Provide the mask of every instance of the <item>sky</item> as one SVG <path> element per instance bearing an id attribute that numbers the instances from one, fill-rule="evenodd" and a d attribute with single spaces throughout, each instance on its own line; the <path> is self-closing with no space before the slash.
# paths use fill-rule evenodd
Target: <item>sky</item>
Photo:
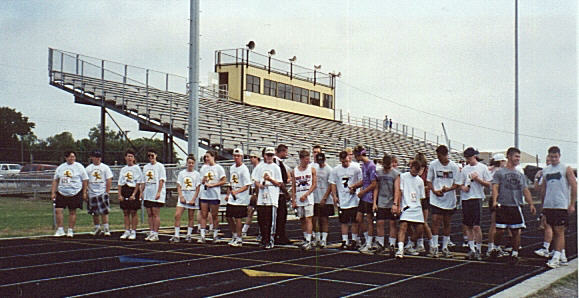
<path id="1" fill-rule="evenodd" d="M 200 82 L 204 84 L 213 68 L 214 50 L 242 47 L 250 40 L 256 41 L 255 51 L 264 54 L 273 48 L 281 61 L 296 55 L 298 64 L 309 68 L 321 64 L 324 72 L 341 72 L 336 91 L 336 107 L 351 115 L 383 119 L 386 114 L 396 122 L 415 127 L 415 135 L 442 135 L 442 122 L 452 142 L 482 149 L 503 150 L 514 144 L 514 91 L 515 87 L 514 2 L 505 0 L 441 1 L 293 1 L 279 2 L 252 0 L 243 1 L 200 1 Z M 0 106 L 10 106 L 36 122 L 35 134 L 41 139 L 69 130 L 77 140 L 86 137 L 90 128 L 100 122 L 100 109 L 73 103 L 73 96 L 48 84 L 48 47 L 180 75 L 187 77 L 189 30 L 189 1 L 74 1 L 70 0 L 38 1 L 0 1 Z M 519 0 L 519 61 L 520 149 L 543 159 L 549 146 L 561 146 L 563 162 L 577 162 L 577 2 L 572 0 L 553 1 Z M 151 136 L 151 133 L 139 132 L 136 123 L 119 115 L 112 114 L 123 128 L 129 130 L 129 137 Z"/>

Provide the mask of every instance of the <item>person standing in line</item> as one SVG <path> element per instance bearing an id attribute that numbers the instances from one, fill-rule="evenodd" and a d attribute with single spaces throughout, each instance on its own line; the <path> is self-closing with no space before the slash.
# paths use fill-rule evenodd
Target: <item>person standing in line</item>
<path id="1" fill-rule="evenodd" d="M 253 216 L 257 206 L 257 200 L 258 190 L 254 186 L 254 182 L 252 179 L 252 183 L 249 190 L 250 194 L 250 201 L 247 212 L 247 217 L 242 229 L 242 237 L 246 237 L 249 229 L 252 222 Z M 250 153 L 250 161 L 253 167 L 253 170 L 258 166 L 261 161 L 259 155 L 255 153 Z M 259 237 L 259 231 L 258 234 Z"/>
<path id="2" fill-rule="evenodd" d="M 330 197 L 331 193 L 331 188 L 329 184 L 329 180 L 332 170 L 330 166 L 325 163 L 326 159 L 325 154 L 320 152 L 316 156 L 316 161 L 317 167 L 313 167 L 316 169 L 317 187 L 314 193 L 314 215 L 313 219 L 314 223 L 315 239 L 318 240 L 317 245 L 321 248 L 325 248 L 327 244 L 327 238 L 329 230 L 328 224 L 329 216 L 333 216 L 335 212 L 333 201 Z"/>
<path id="3" fill-rule="evenodd" d="M 553 146 L 548 149 L 548 154 L 551 165 L 547 166 L 543 171 L 543 178 L 540 188 L 540 193 L 543 204 L 543 211 L 547 222 L 553 229 L 553 236 L 554 252 L 552 258 L 547 262 L 547 266 L 551 268 L 557 268 L 562 265 L 567 265 L 567 259 L 565 253 L 565 231 L 569 222 L 569 216 L 575 212 L 575 204 L 577 197 L 577 183 L 576 178 L 571 167 L 567 166 L 560 162 L 561 151 L 557 146 Z"/>
<path id="4" fill-rule="evenodd" d="M 209 212 L 213 223 L 213 243 L 217 243 L 219 240 L 219 222 L 218 213 L 220 204 L 221 192 L 221 186 L 226 184 L 226 175 L 223 167 L 215 162 L 217 155 L 217 151 L 210 150 L 205 153 L 205 159 L 207 163 L 200 169 L 200 174 L 202 178 L 201 185 L 202 183 L 200 198 L 201 211 L 200 230 L 200 237 L 197 243 L 206 243 L 206 232 Z"/>
<path id="5" fill-rule="evenodd" d="M 147 210 L 148 219 L 150 231 L 149 235 L 145 239 L 145 241 L 159 241 L 158 233 L 160 225 L 160 208 L 164 206 L 166 198 L 166 188 L 165 184 L 166 180 L 166 171 L 164 165 L 156 160 L 157 158 L 157 153 L 152 148 L 147 151 L 147 155 L 149 162 L 143 167 L 144 178 L 143 176 L 144 184 L 144 189 L 141 195 L 144 201 L 144 206 Z"/>
<path id="6" fill-rule="evenodd" d="M 520 230 L 526 228 L 525 221 L 522 212 L 521 207 L 523 203 L 523 197 L 530 206 L 530 212 L 534 215 L 536 211 L 532 201 L 532 198 L 527 186 L 527 179 L 524 175 L 516 169 L 520 161 L 520 149 L 512 147 L 507 150 L 507 166 L 498 170 L 494 175 L 492 185 L 492 205 L 496 210 L 496 222 L 497 234 L 504 232 L 505 229 L 509 229 L 512 234 L 511 240 L 512 250 L 509 263 L 515 265 L 519 260 L 518 252 L 520 244 Z"/>
<path id="7" fill-rule="evenodd" d="M 66 236 L 70 238 L 74 236 L 73 230 L 76 223 L 76 209 L 82 209 L 83 199 L 87 201 L 87 192 L 88 176 L 82 164 L 76 162 L 76 153 L 73 151 L 66 151 L 64 154 L 66 161 L 56 168 L 52 183 L 51 195 L 55 212 L 57 230 L 54 235 L 56 237 Z M 69 227 L 65 235 L 63 226 L 63 209 L 69 208 Z"/>
<path id="8" fill-rule="evenodd" d="M 177 185 L 178 199 L 175 214 L 174 231 L 174 235 L 168 242 L 176 243 L 180 242 L 180 228 L 181 218 L 184 211 L 187 210 L 188 216 L 187 234 L 185 240 L 186 242 L 191 243 L 192 241 L 192 233 L 193 231 L 196 206 L 199 206 L 199 197 L 201 180 L 199 172 L 194 169 L 196 160 L 193 154 L 189 154 L 186 159 L 186 169 L 179 172 L 177 179 Z"/>
<path id="9" fill-rule="evenodd" d="M 93 216 L 94 230 L 89 234 L 97 236 L 102 232 L 106 237 L 111 236 L 109 225 L 110 200 L 109 195 L 112 183 L 113 174 L 108 165 L 102 163 L 102 153 L 97 150 L 90 152 L 91 164 L 85 168 L 89 178 L 88 183 L 88 203 L 87 205 L 88 213 Z M 99 217 L 102 219 L 102 230 L 100 224 Z"/>
<path id="10" fill-rule="evenodd" d="M 250 174 L 248 168 L 243 162 L 243 151 L 239 148 L 235 148 L 233 151 L 233 155 L 235 164 L 230 167 L 230 187 L 228 188 L 228 192 L 225 198 L 227 202 L 226 217 L 232 234 L 232 238 L 228 245 L 235 247 L 239 247 L 243 245 L 242 226 L 242 218 L 247 217 L 247 211 L 250 200 L 249 188 L 252 183 Z"/>
<path id="11" fill-rule="evenodd" d="M 290 178 L 291 169 L 284 164 L 283 160 L 287 159 L 288 153 L 288 149 L 287 145 L 279 144 L 275 150 L 276 154 L 273 160 L 275 164 L 279 166 L 281 172 L 282 178 L 280 187 L 279 202 L 276 204 L 277 208 L 276 220 L 277 220 L 276 224 L 275 243 L 283 245 L 291 243 L 289 239 L 286 234 L 287 208 L 287 203 L 290 199 L 290 195 L 287 189 L 286 184 L 291 183 L 291 176 Z"/>
<path id="12" fill-rule="evenodd" d="M 385 154 L 382 160 L 383 167 L 376 172 L 377 180 L 377 185 L 374 190 L 373 199 L 373 210 L 376 214 L 377 224 L 377 248 L 375 252 L 377 254 L 381 254 L 384 252 L 385 244 L 385 222 L 388 221 L 389 227 L 389 246 L 391 255 L 393 258 L 395 250 L 397 233 L 396 221 L 398 220 L 397 214 L 392 213 L 392 208 L 394 197 L 394 185 L 400 174 L 398 171 L 391 168 L 391 155 Z"/>
<path id="13" fill-rule="evenodd" d="M 541 211 L 539 229 L 544 231 L 544 235 L 543 246 L 539 249 L 534 251 L 535 254 L 542 257 L 548 258 L 551 256 L 551 252 L 549 251 L 550 247 L 553 237 L 553 230 L 551 226 L 546 222 L 546 217 Z M 535 176 L 534 183 L 534 190 L 540 190 L 540 186 L 543 180 L 543 170 L 538 170 Z M 546 165 L 548 166 L 551 164 L 550 159 L 548 154 L 546 157 Z M 543 205 L 545 201 L 541 201 L 541 205 Z"/>
<path id="14" fill-rule="evenodd" d="M 126 166 L 123 167 L 120 172 L 118 182 L 118 198 L 120 203 L 120 207 L 123 211 L 125 232 L 120 237 L 121 240 L 136 240 L 136 230 L 138 226 L 138 219 L 137 212 L 141 207 L 141 199 L 143 175 L 141 169 L 135 162 L 135 153 L 132 149 L 128 149 L 125 153 L 125 158 Z"/>
<path id="15" fill-rule="evenodd" d="M 292 179 L 292 206 L 296 211 L 297 216 L 299 217 L 304 235 L 305 241 L 301 248 L 305 250 L 312 250 L 312 218 L 314 214 L 314 192 L 316 189 L 317 184 L 316 171 L 310 163 L 310 153 L 306 150 L 301 150 L 299 153 L 300 164 L 293 170 Z"/>
<path id="16" fill-rule="evenodd" d="M 497 237 L 496 228 L 496 211 L 493 207 L 491 202 L 489 202 L 489 209 L 491 217 L 491 222 L 488 233 L 488 237 L 489 241 L 486 254 L 487 259 L 493 254 L 498 255 L 503 255 L 504 253 L 499 245 L 494 245 L 502 242 L 502 237 Z M 494 174 L 501 168 L 506 167 L 507 160 L 503 153 L 494 154 L 491 160 L 491 165 L 489 166 L 489 170 L 491 181 L 494 179 Z M 494 249 L 497 251 L 493 253 Z M 500 235 L 502 236 L 502 232 Z"/>
<path id="17" fill-rule="evenodd" d="M 360 225 L 365 227 L 363 232 L 366 241 L 364 246 L 359 251 L 363 253 L 368 253 L 372 248 L 374 229 L 373 223 L 374 219 L 372 207 L 373 203 L 373 191 L 376 186 L 376 165 L 368 158 L 367 153 L 364 147 L 358 144 L 354 150 L 354 155 L 357 161 L 362 163 L 362 168 L 363 180 L 352 187 L 361 189 L 357 195 L 360 199 L 357 215 L 357 221 Z M 363 222 L 366 218 L 367 223 Z"/>

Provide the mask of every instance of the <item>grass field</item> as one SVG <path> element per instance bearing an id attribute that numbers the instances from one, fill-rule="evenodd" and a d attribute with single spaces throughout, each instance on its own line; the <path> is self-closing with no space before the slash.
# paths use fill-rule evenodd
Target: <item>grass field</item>
<path id="1" fill-rule="evenodd" d="M 577 289 L 578 283 L 578 274 L 576 270 L 574 273 L 570 274 L 554 283 L 547 288 L 538 292 L 533 295 L 528 296 L 534 298 L 545 297 L 549 297 L 553 298 L 558 297 L 577 297 L 578 295 Z"/>
<path id="2" fill-rule="evenodd" d="M 48 200 L 36 200 L 28 198 L 16 197 L 0 197 L 0 238 L 22 236 L 48 235 L 54 233 L 52 203 Z M 77 210 L 77 220 L 75 232 L 87 232 L 93 229 L 92 216 L 88 215 L 86 209 L 82 210 Z M 118 204 L 112 204 L 109 216 L 109 220 L 112 230 L 123 229 L 123 213 Z M 174 226 L 174 207 L 161 208 L 161 226 Z M 148 228 L 146 221 L 147 217 L 145 213 L 145 223 L 141 223 L 141 213 L 139 210 L 139 228 Z M 64 225 L 66 230 L 68 222 L 68 210 L 64 210 Z M 186 212 L 182 218 L 182 226 L 186 226 L 187 218 Z"/>

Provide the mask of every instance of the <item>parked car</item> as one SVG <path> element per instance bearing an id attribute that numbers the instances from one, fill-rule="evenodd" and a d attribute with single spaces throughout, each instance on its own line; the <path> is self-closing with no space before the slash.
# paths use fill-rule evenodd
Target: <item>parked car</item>
<path id="1" fill-rule="evenodd" d="M 22 167 L 21 165 L 17 164 L 0 164 L 0 176 L 13 176 L 19 174 Z"/>
<path id="2" fill-rule="evenodd" d="M 20 170 L 19 174 L 24 174 L 32 172 L 37 172 L 54 171 L 57 167 L 58 166 L 47 164 L 25 164 Z"/>

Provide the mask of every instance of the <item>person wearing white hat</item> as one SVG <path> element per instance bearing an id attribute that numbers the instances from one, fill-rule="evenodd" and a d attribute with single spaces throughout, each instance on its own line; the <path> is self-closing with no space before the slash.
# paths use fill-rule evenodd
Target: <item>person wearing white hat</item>
<path id="1" fill-rule="evenodd" d="M 491 217 L 491 221 L 488 233 L 488 237 L 489 241 L 486 254 L 486 257 L 490 257 L 494 250 L 498 256 L 503 254 L 502 250 L 499 245 L 495 246 L 495 237 L 496 239 L 496 243 L 500 243 L 502 239 L 496 237 L 496 214 L 495 210 L 489 202 L 489 209 Z M 507 159 L 503 153 L 495 153 L 492 157 L 490 161 L 490 165 L 488 168 L 492 182 L 495 173 L 501 168 L 506 166 Z"/>
<path id="2" fill-rule="evenodd" d="M 230 182 L 227 194 L 225 198 L 227 202 L 226 217 L 232 233 L 232 238 L 228 245 L 235 247 L 239 247 L 242 246 L 242 218 L 247 217 L 247 211 L 250 200 L 249 187 L 251 184 L 251 179 L 249 171 L 247 167 L 243 162 L 243 151 L 239 148 L 235 148 L 233 154 L 235 164 L 230 167 Z"/>

